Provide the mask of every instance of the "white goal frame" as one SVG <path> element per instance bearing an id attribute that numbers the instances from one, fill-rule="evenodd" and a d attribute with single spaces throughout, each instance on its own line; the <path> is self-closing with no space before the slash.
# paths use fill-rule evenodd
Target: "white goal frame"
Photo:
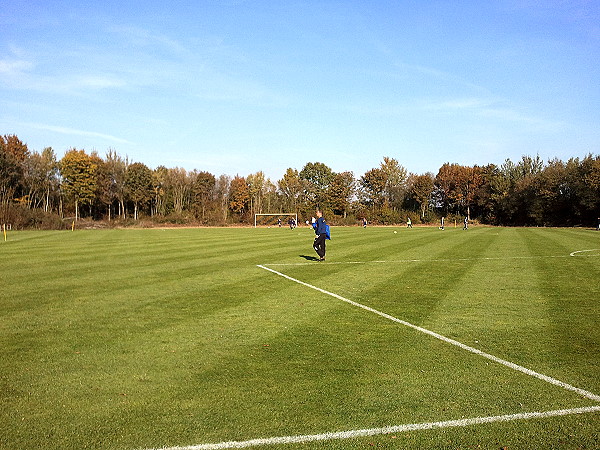
<path id="1" fill-rule="evenodd" d="M 254 222 L 254 228 L 257 228 L 257 217 L 260 216 L 292 216 L 295 218 L 296 224 L 297 226 L 298 222 L 297 217 L 297 213 L 255 213 Z"/>

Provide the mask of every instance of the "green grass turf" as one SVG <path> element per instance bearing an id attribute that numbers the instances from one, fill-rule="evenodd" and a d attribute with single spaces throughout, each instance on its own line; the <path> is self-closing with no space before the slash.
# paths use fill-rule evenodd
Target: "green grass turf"
<path id="1" fill-rule="evenodd" d="M 13 232 L 0 247 L 0 448 L 156 448 L 280 436 L 301 435 L 599 405 L 577 394 L 513 370 L 256 267 L 260 263 L 293 277 L 588 391 L 600 395 L 600 326 L 600 250 L 569 257 L 572 251 L 600 249 L 600 233 L 581 229 L 447 228 L 444 232 L 434 228 L 333 228 L 326 263 L 313 262 L 312 231 L 305 229 L 222 229 L 118 230 L 59 232 Z M 596 413 L 301 444 L 285 444 L 291 448 L 362 448 L 372 446 L 394 448 L 599 448 L 600 413 Z"/>

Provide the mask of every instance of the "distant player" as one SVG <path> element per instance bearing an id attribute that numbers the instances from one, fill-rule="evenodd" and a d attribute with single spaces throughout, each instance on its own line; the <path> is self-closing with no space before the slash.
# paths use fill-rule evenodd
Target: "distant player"
<path id="1" fill-rule="evenodd" d="M 600 217 L 598 218 L 597 227 L 597 231 L 600 231 Z"/>
<path id="2" fill-rule="evenodd" d="M 468 217 L 465 217 L 464 220 L 464 225 L 463 230 L 468 230 Z"/>
<path id="3" fill-rule="evenodd" d="M 407 228 L 413 228 L 412 224 L 411 219 L 409 216 L 407 219 Z"/>
<path id="4" fill-rule="evenodd" d="M 441 220 L 441 224 L 439 228 L 440 230 L 444 230 L 444 219 L 445 219 L 442 215 Z"/>
<path id="5" fill-rule="evenodd" d="M 366 228 L 367 226 L 367 219 L 365 218 L 364 217 L 362 222 L 363 224 L 363 228 Z"/>

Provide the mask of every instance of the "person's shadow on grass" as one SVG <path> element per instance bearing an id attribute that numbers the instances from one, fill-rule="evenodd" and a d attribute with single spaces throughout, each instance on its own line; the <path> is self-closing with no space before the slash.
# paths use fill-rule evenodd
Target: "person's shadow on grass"
<path id="1" fill-rule="evenodd" d="M 303 255 L 299 255 L 300 257 L 310 261 L 318 261 L 318 258 L 314 256 Z"/>

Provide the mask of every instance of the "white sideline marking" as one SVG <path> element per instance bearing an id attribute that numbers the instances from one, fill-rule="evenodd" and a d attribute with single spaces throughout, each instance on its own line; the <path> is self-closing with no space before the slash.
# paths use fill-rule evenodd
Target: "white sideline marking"
<path id="1" fill-rule="evenodd" d="M 518 420 L 526 420 L 587 413 L 600 411 L 600 406 L 587 407 L 539 412 L 519 413 L 515 414 L 473 418 L 436 422 L 409 424 L 379 428 L 356 430 L 308 435 L 286 436 L 256 439 L 244 441 L 233 441 L 210 444 L 204 444 L 188 446 L 166 447 L 160 450 L 210 450 L 234 448 L 243 448 L 264 445 L 286 444 L 362 437 L 422 430 L 458 427 L 463 427 L 488 423 L 513 421 Z"/>
<path id="2" fill-rule="evenodd" d="M 600 251 L 600 249 L 592 249 L 588 250 L 585 250 L 575 251 L 571 253 L 570 254 L 569 256 L 573 257 L 577 255 L 579 253 L 587 252 Z M 593 256 L 600 256 L 600 255 L 590 255 Z"/>
<path id="3" fill-rule="evenodd" d="M 341 296 L 296 279 L 275 270 L 258 264 L 258 267 L 271 272 L 289 280 L 305 286 L 355 306 L 411 328 L 458 347 L 508 367 L 562 388 L 568 390 L 573 391 L 584 397 L 594 401 L 600 402 L 600 396 L 576 387 L 569 384 L 508 361 L 502 359 L 437 333 L 405 321 L 367 306 L 345 298 Z"/>

